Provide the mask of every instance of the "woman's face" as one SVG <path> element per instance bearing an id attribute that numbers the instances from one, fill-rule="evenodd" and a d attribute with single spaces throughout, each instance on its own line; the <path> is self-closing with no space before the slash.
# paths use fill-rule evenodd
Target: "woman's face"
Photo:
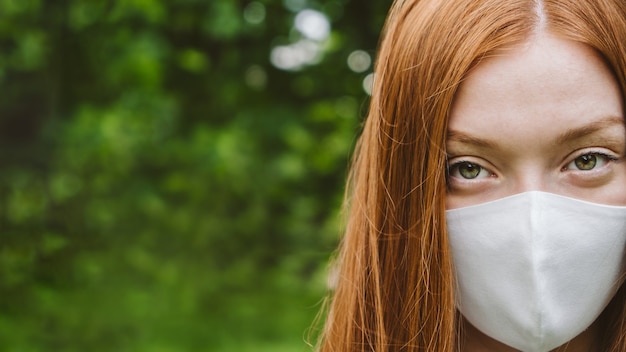
<path id="1" fill-rule="evenodd" d="M 586 46 L 546 34 L 540 34 L 522 45 L 501 51 L 480 63 L 461 85 L 452 107 L 449 124 L 447 148 L 449 170 L 447 202 L 448 209 L 472 205 L 527 191 L 543 191 L 603 204 L 626 205 L 626 131 L 624 125 L 624 108 L 619 87 L 611 72 L 596 53 Z"/>

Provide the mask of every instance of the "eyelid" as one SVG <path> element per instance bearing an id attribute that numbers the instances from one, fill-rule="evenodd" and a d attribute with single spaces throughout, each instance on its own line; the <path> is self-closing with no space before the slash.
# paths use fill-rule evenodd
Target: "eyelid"
<path id="1" fill-rule="evenodd" d="M 489 170 L 493 169 L 493 166 L 483 158 L 479 157 L 464 155 L 458 156 L 448 156 L 447 161 L 448 168 L 463 163 L 470 163 L 478 165 L 485 169 Z"/>

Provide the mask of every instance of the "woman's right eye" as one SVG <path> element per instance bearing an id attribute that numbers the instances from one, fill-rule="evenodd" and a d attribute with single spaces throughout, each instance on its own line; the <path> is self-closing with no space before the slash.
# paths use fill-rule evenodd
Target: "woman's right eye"
<path id="1" fill-rule="evenodd" d="M 478 179 L 488 177 L 491 175 L 490 172 L 478 164 L 466 161 L 460 161 L 453 164 L 449 166 L 448 173 L 450 177 L 460 178 L 468 180 Z"/>

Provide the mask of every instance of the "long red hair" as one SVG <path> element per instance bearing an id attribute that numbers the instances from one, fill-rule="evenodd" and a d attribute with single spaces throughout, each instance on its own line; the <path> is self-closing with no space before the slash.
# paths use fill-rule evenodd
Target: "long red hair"
<path id="1" fill-rule="evenodd" d="M 468 72 L 484 58 L 531 37 L 537 31 L 546 31 L 592 46 L 603 56 L 622 88 L 626 92 L 626 0 L 396 0 L 389 13 L 378 54 L 370 110 L 356 149 L 347 190 L 346 204 L 347 224 L 337 260 L 338 279 L 329 305 L 318 347 L 321 352 L 352 351 L 459 351 L 459 319 L 455 307 L 453 266 L 445 227 L 446 151 L 447 118 L 456 90 Z M 626 321 L 624 294 L 620 291 L 602 319 L 608 333 L 602 338 L 606 351 L 625 351 Z"/>

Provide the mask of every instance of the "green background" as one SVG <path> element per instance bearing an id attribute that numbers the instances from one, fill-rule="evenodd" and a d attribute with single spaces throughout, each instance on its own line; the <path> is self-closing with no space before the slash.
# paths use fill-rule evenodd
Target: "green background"
<path id="1" fill-rule="evenodd" d="M 110 0 L 0 0 L 0 351 L 307 351 L 308 331 L 326 293 L 327 263 L 340 238 L 340 207 L 347 165 L 368 101 L 362 82 L 373 68 L 363 64 L 356 72 L 347 65 L 349 55 L 359 49 L 373 56 L 389 1 L 333 0 Z M 315 41 L 316 57 L 292 69 L 278 69 L 270 59 L 275 48 L 295 46 L 307 36 L 293 25 L 296 17 L 307 8 L 324 14 L 332 27 L 329 37 Z"/>

